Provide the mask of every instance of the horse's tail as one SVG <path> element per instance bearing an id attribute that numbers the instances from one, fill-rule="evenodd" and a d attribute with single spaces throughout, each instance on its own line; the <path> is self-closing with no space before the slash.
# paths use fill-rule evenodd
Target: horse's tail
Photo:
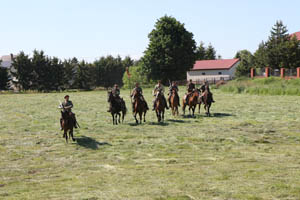
<path id="1" fill-rule="evenodd" d="M 80 126 L 78 122 L 76 120 L 76 123 L 78 127 L 79 129 L 80 127 Z"/>

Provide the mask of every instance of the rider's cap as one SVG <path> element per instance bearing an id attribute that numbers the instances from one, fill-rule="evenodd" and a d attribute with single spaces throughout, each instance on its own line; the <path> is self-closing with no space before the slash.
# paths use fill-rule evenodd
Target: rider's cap
<path id="1" fill-rule="evenodd" d="M 65 99 L 69 97 L 69 95 L 67 95 L 63 98 Z"/>
<path id="2" fill-rule="evenodd" d="M 188 80 L 191 82 L 192 82 L 192 79 Z"/>
<path id="3" fill-rule="evenodd" d="M 118 84 L 115 84 L 114 87 L 118 87 Z"/>

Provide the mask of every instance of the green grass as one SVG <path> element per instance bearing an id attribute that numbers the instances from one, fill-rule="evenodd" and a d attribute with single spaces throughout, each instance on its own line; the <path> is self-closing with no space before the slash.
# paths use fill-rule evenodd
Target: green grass
<path id="1" fill-rule="evenodd" d="M 212 118 L 205 117 L 203 113 L 194 118 L 186 117 L 173 117 L 167 111 L 165 124 L 158 124 L 154 112 L 149 111 L 146 124 L 136 125 L 130 111 L 126 117 L 124 125 L 112 126 L 111 116 L 107 112 L 106 92 L 102 91 L 86 92 L 75 92 L 69 94 L 74 104 L 74 109 L 81 127 L 74 132 L 78 142 L 66 144 L 59 129 L 59 118 L 58 101 L 63 99 L 64 93 L 30 94 L 6 94 L 0 96 L 0 199 L 114 199 L 141 199 L 170 200 L 212 199 L 300 199 L 300 139 L 299 96 L 264 96 L 223 93 L 219 90 L 215 90 L 214 95 L 216 102 L 211 108 Z M 128 90 L 121 90 L 122 94 L 126 101 L 127 107 L 131 109 Z M 144 92 L 150 106 L 152 100 L 151 91 L 147 88 Z M 182 97 L 184 88 L 180 88 Z"/>
<path id="2" fill-rule="evenodd" d="M 232 81 L 225 85 L 221 86 L 221 90 L 224 92 L 233 93 L 243 93 L 261 95 L 295 95 L 300 96 L 300 79 L 293 79 L 287 80 L 275 77 L 271 77 L 269 78 L 258 78 L 251 80 L 253 79 L 239 79 Z"/>

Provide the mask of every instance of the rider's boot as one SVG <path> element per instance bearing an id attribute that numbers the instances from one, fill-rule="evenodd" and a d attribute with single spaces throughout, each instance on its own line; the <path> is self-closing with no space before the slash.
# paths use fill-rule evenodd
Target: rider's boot
<path id="1" fill-rule="evenodd" d="M 112 107 L 110 102 L 109 109 L 108 108 L 107 112 L 111 112 L 111 107 Z"/>
<path id="2" fill-rule="evenodd" d="M 164 96 L 164 100 L 166 109 L 169 109 L 167 102 Z"/>

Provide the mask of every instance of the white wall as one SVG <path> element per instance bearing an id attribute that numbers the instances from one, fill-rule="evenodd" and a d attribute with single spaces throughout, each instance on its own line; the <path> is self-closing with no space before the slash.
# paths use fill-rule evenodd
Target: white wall
<path id="1" fill-rule="evenodd" d="M 216 79 L 214 80 L 226 79 L 224 80 L 232 79 L 236 70 L 236 66 L 237 67 L 239 63 L 238 61 L 235 65 L 228 70 L 201 70 L 191 71 L 187 71 L 187 80 L 188 80 L 192 79 L 193 81 L 206 80 L 211 80 Z M 205 73 L 205 75 L 202 75 L 202 73 Z M 221 72 L 221 74 L 218 73 Z"/>

